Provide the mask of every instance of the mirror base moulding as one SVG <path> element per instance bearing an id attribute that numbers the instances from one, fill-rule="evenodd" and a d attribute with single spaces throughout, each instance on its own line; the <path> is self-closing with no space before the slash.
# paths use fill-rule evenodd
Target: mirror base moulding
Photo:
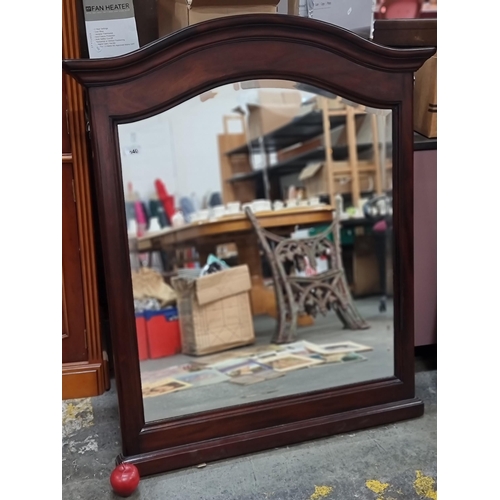
<path id="1" fill-rule="evenodd" d="M 310 440 L 323 438 L 334 435 L 419 417 L 424 414 L 424 405 L 418 398 L 407 400 L 329 415 L 255 431 L 246 432 L 221 438 L 130 456 L 119 455 L 116 460 L 116 464 L 125 463 L 131 463 L 137 466 L 142 476 L 146 476 L 247 454 L 299 443 Z"/>

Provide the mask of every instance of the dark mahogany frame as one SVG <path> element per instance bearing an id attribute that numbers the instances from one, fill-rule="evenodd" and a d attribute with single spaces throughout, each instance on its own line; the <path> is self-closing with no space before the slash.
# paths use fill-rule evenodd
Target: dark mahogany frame
<path id="1" fill-rule="evenodd" d="M 414 372 L 413 207 L 413 74 L 435 51 L 434 47 L 404 50 L 380 46 L 338 27 L 300 17 L 262 14 L 216 19 L 184 29 L 127 55 L 105 60 L 66 60 L 62 68 L 87 89 L 96 176 L 96 189 L 100 224 L 119 405 L 123 453 L 116 460 L 135 463 L 143 476 L 275 447 L 423 415 L 423 403 L 415 397 Z M 285 79 L 312 85 L 369 106 L 393 109 L 394 264 L 394 376 L 387 378 L 145 423 L 133 302 L 127 235 L 117 130 L 118 124 L 146 118 L 220 85 L 238 81 L 261 78 Z"/>

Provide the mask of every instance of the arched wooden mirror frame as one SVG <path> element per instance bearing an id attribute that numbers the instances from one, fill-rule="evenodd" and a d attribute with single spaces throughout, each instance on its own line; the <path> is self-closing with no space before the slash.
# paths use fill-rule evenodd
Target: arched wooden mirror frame
<path id="1" fill-rule="evenodd" d="M 300 17 L 262 14 L 216 19 L 184 29 L 127 55 L 111 59 L 63 61 L 63 69 L 87 89 L 96 176 L 96 187 L 114 355 L 123 451 L 118 460 L 135 463 L 143 476 L 320 437 L 423 415 L 423 403 L 415 398 L 414 379 L 413 200 L 413 73 L 436 51 L 432 48 L 405 50 L 382 47 L 341 28 Z M 394 259 L 394 377 L 209 411 L 145 424 L 135 323 L 128 245 L 117 129 L 118 124 L 146 118 L 220 85 L 258 78 L 284 79 L 309 84 L 368 106 L 391 109 L 393 113 Z"/>

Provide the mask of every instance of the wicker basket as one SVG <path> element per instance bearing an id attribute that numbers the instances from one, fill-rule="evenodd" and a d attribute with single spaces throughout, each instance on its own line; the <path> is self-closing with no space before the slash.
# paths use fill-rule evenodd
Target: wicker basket
<path id="1" fill-rule="evenodd" d="M 192 355 L 202 355 L 219 352 L 236 347 L 252 344 L 255 340 L 249 293 L 251 286 L 249 271 L 247 266 L 243 265 L 195 279 L 187 277 L 179 277 L 172 279 L 172 284 L 177 294 L 177 303 L 180 322 L 182 353 Z"/>

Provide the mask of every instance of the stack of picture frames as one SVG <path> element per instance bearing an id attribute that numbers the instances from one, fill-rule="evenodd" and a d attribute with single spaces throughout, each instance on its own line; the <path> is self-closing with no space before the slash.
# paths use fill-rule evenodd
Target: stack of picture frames
<path id="1" fill-rule="evenodd" d="M 332 343 L 319 345 L 308 341 L 300 341 L 283 346 L 267 345 L 238 349 L 199 358 L 191 363 L 186 363 L 165 368 L 156 371 L 142 372 L 142 390 L 145 398 L 169 394 L 180 390 L 212 384 L 226 382 L 244 385 L 249 385 L 283 376 L 289 372 L 305 368 L 310 368 L 327 363 L 335 363 L 339 364 L 366 360 L 360 352 L 371 351 L 371 347 L 350 341 Z"/>

